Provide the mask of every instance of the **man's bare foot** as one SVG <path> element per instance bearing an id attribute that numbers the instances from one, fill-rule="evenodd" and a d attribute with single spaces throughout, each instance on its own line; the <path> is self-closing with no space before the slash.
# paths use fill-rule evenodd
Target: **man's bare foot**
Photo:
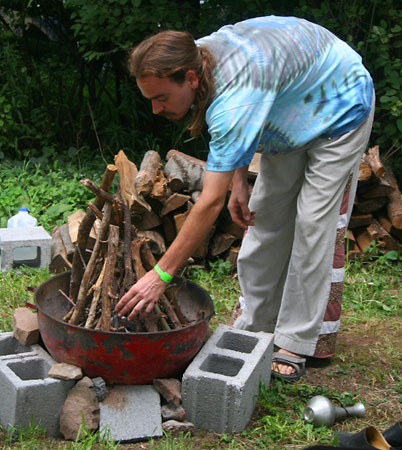
<path id="1" fill-rule="evenodd" d="M 296 369 L 290 365 L 278 363 L 273 363 L 272 366 L 272 370 L 279 373 L 283 375 L 290 375 L 296 373 Z M 280 349 L 279 348 L 278 353 L 280 353 L 297 357 L 300 357 L 300 355 L 290 352 L 284 349 Z"/>

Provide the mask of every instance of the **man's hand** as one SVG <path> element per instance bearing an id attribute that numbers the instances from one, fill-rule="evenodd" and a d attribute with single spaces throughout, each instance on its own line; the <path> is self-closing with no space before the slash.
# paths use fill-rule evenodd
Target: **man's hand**
<path id="1" fill-rule="evenodd" d="M 156 303 L 164 292 L 167 286 L 165 282 L 161 280 L 158 274 L 153 269 L 145 275 L 135 284 L 130 289 L 120 300 L 116 305 L 114 309 L 118 312 L 119 318 L 129 313 L 127 317 L 129 321 L 134 319 L 135 316 L 141 312 L 144 314 L 149 314 L 153 309 Z"/>
<path id="2" fill-rule="evenodd" d="M 248 205 L 249 199 L 249 189 L 247 179 L 247 173 L 248 167 L 246 166 L 235 171 L 233 178 L 233 185 L 231 195 L 228 204 L 228 208 L 232 218 L 233 222 L 239 225 L 246 230 L 250 226 L 254 225 L 254 218 L 255 212 L 250 212 Z"/>

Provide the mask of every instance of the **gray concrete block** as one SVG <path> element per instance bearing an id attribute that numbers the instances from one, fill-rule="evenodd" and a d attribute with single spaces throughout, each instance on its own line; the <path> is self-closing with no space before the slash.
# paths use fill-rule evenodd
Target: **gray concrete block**
<path id="1" fill-rule="evenodd" d="M 50 355 L 39 344 L 35 344 L 27 346 L 23 345 L 13 336 L 13 332 L 4 332 L 0 334 L 0 360 L 6 360 L 20 358 L 24 358 L 28 356 L 37 356 Z"/>
<path id="2" fill-rule="evenodd" d="M 50 264 L 51 254 L 52 238 L 43 227 L 39 226 L 34 227 L 14 228 L 0 228 L 0 239 L 1 255 L 0 270 L 7 271 L 13 268 L 14 262 L 14 250 L 19 248 L 28 247 L 32 247 L 37 249 L 36 258 L 22 262 L 33 267 L 45 268 Z"/>
<path id="3" fill-rule="evenodd" d="M 74 381 L 60 380 L 48 377 L 48 373 L 55 361 L 47 352 L 35 345 L 30 351 L 17 353 L 13 356 L 9 353 L 0 357 L 0 423 L 6 430 L 8 426 L 19 427 L 27 426 L 32 422 L 36 425 L 40 425 L 45 429 L 48 436 L 60 436 L 59 427 L 59 416 L 68 392 L 74 386 Z M 2 336 L 0 343 L 3 352 L 14 349 L 18 352 L 21 348 L 14 342 Z"/>
<path id="4" fill-rule="evenodd" d="M 260 382 L 268 386 L 270 382 L 273 345 L 273 334 L 261 332 L 257 333 L 238 329 L 221 324 L 203 347 L 188 367 L 183 376 L 182 383 L 182 398 L 183 406 L 186 411 L 186 419 L 199 428 L 220 433 L 240 432 L 244 430 L 254 410 L 258 395 Z"/>
<path id="5" fill-rule="evenodd" d="M 162 426 L 160 396 L 153 386 L 149 385 L 138 385 L 134 386 L 115 386 L 110 388 L 108 393 L 104 400 L 100 403 L 100 434 L 107 439 L 113 441 L 130 442 L 142 440 L 154 437 L 160 437 L 163 435 Z"/>

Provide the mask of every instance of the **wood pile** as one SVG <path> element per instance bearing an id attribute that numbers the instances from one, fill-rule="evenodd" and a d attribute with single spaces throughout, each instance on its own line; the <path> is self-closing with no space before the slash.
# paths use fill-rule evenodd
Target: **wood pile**
<path id="1" fill-rule="evenodd" d="M 391 168 L 383 165 L 380 158 L 378 146 L 374 146 L 363 155 L 359 170 L 358 184 L 351 218 L 349 223 L 347 244 L 349 259 L 358 256 L 374 243 L 385 250 L 400 250 L 402 241 L 402 197 L 396 180 Z"/>
<path id="2" fill-rule="evenodd" d="M 126 293 L 133 283 L 153 267 L 176 236 L 201 193 L 205 166 L 205 162 L 175 150 L 168 151 L 164 168 L 157 152 L 151 150 L 146 153 L 138 170 L 121 150 L 116 156 L 114 163 L 107 166 L 101 185 L 97 186 L 90 179 L 82 180 L 82 184 L 94 193 L 95 200 L 89 203 L 86 212 L 79 210 L 69 217 L 67 223 L 52 230 L 53 243 L 50 270 L 57 273 L 67 270 L 72 270 L 70 291 L 67 297 L 74 306 L 65 320 L 72 324 L 104 330 L 121 330 L 126 326 L 112 313 L 114 304 Z M 357 192 L 347 235 L 347 250 L 349 259 L 359 255 L 374 242 L 385 250 L 400 250 L 402 239 L 402 205 L 401 194 L 391 169 L 382 165 L 377 147 L 372 147 L 361 159 Z M 189 263 L 203 266 L 207 260 L 218 258 L 229 260 L 234 270 L 244 230 L 232 222 L 226 205 L 207 236 L 192 256 Z M 169 288 L 156 306 L 154 314 L 147 319 L 134 324 L 135 331 L 175 328 L 185 325 L 174 301 L 174 289 Z M 255 156 L 249 168 L 250 192 L 259 170 L 259 157 Z M 110 193 L 116 172 L 120 176 L 116 194 Z"/>

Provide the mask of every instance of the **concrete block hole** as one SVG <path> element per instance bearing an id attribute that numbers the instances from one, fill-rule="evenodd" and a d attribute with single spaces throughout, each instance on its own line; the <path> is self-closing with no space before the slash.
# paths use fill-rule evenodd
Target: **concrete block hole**
<path id="1" fill-rule="evenodd" d="M 50 369 L 49 363 L 42 359 L 34 359 L 29 361 L 28 360 L 20 361 L 14 361 L 7 364 L 10 370 L 11 370 L 22 380 L 31 380 L 44 379 L 48 377 L 48 373 Z"/>
<path id="2" fill-rule="evenodd" d="M 244 353 L 251 353 L 254 349 L 258 342 L 257 338 L 251 336 L 247 336 L 230 332 L 225 332 L 219 340 L 217 344 L 217 348 L 232 350 Z"/>
<path id="3" fill-rule="evenodd" d="M 202 364 L 201 363 L 200 369 L 207 372 L 229 376 L 233 377 L 237 375 L 241 369 L 244 363 L 242 360 L 220 355 L 213 354 L 208 356 Z"/>
<path id="4" fill-rule="evenodd" d="M 17 247 L 13 249 L 13 258 L 12 267 L 15 268 L 20 267 L 24 265 L 31 267 L 39 267 L 41 260 L 41 248 L 36 246 L 20 246 L 22 247 Z"/>
<path id="5" fill-rule="evenodd" d="M 0 356 L 4 356 L 11 355 L 26 353 L 32 351 L 31 347 L 28 347 L 23 345 L 19 343 L 16 339 L 11 338 L 9 339 L 0 340 Z"/>

